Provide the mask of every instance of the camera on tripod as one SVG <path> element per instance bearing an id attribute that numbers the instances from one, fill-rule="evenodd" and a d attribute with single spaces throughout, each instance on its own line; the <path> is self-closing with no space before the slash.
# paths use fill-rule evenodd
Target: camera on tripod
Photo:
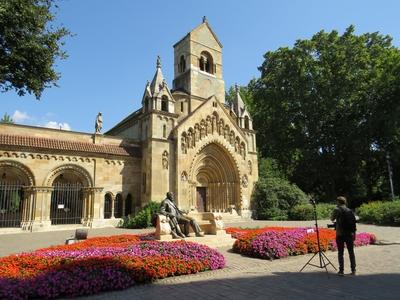
<path id="1" fill-rule="evenodd" d="M 336 222 L 331 223 L 333 224 L 327 224 L 327 228 L 334 228 L 336 231 Z"/>

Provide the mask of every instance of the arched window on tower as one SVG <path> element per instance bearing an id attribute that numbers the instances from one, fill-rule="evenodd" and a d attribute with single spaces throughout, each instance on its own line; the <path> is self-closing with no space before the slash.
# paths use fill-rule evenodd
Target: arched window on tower
<path id="1" fill-rule="evenodd" d="M 186 68 L 186 64 L 185 59 L 183 55 L 181 55 L 179 63 L 179 72 L 181 73 L 185 72 Z"/>
<path id="2" fill-rule="evenodd" d="M 249 129 L 249 117 L 247 116 L 245 116 L 244 121 L 244 125 L 245 129 Z"/>
<path id="3" fill-rule="evenodd" d="M 200 56 L 199 63 L 200 70 L 208 73 L 213 74 L 214 72 L 214 65 L 212 56 L 207 52 L 205 51 L 203 51 Z"/>
<path id="4" fill-rule="evenodd" d="M 161 110 L 167 112 L 168 112 L 168 100 L 167 96 L 162 96 L 161 101 Z"/>

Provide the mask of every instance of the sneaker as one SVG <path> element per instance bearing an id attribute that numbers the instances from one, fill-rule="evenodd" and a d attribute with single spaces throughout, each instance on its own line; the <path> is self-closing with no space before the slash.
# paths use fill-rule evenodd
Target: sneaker
<path id="1" fill-rule="evenodd" d="M 344 272 L 342 271 L 340 271 L 336 274 L 338 274 L 338 276 L 344 276 Z"/>
<path id="2" fill-rule="evenodd" d="M 200 233 L 196 233 L 196 237 L 204 237 L 204 234 Z"/>
<path id="3" fill-rule="evenodd" d="M 349 274 L 355 276 L 356 275 L 356 271 L 353 271 Z"/>

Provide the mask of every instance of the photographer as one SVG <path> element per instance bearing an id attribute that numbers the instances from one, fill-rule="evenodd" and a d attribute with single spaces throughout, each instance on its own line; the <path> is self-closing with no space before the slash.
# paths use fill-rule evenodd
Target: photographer
<path id="1" fill-rule="evenodd" d="M 344 275 L 344 261 L 343 257 L 344 253 L 344 245 L 345 243 L 348 250 L 350 260 L 351 268 L 351 274 L 354 275 L 356 274 L 356 264 L 354 250 L 354 242 L 356 234 L 356 222 L 355 217 L 353 213 L 346 205 L 346 198 L 342 196 L 337 197 L 337 206 L 332 212 L 331 217 L 331 221 L 336 221 L 336 240 L 338 251 L 339 272 L 338 273 L 339 277 Z"/>

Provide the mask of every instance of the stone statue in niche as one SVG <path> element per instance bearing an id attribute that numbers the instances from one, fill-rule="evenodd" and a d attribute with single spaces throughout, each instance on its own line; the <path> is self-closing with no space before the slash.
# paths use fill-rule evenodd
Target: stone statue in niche
<path id="1" fill-rule="evenodd" d="M 193 146 L 193 142 L 192 133 L 193 132 L 189 131 L 187 137 L 187 144 L 188 148 L 192 148 Z"/>
<path id="2" fill-rule="evenodd" d="M 199 141 L 200 133 L 199 126 L 197 123 L 195 126 L 194 134 L 194 138 L 195 142 L 198 142 Z"/>
<path id="3" fill-rule="evenodd" d="M 233 131 L 231 131 L 230 136 L 230 144 L 233 146 L 235 143 L 235 135 Z"/>
<path id="4" fill-rule="evenodd" d="M 184 170 L 181 175 L 181 181 L 187 181 L 187 174 Z"/>
<path id="5" fill-rule="evenodd" d="M 186 154 L 187 153 L 187 149 L 186 140 L 185 136 L 182 136 L 181 141 L 181 149 L 183 154 Z"/>
<path id="6" fill-rule="evenodd" d="M 248 171 L 251 176 L 252 174 L 252 163 L 249 159 L 248 164 Z"/>
<path id="7" fill-rule="evenodd" d="M 223 135 L 224 130 L 223 126 L 224 128 L 224 124 L 222 118 L 219 122 L 219 134 L 222 135 Z"/>
<path id="8" fill-rule="evenodd" d="M 224 138 L 229 139 L 229 127 L 227 124 L 225 127 L 224 134 Z"/>
<path id="9" fill-rule="evenodd" d="M 210 117 L 207 118 L 206 128 L 206 132 L 207 136 L 209 134 L 211 134 L 212 130 L 212 125 Z"/>
<path id="10" fill-rule="evenodd" d="M 205 136 L 206 131 L 205 124 L 202 122 L 200 126 L 200 139 L 204 138 Z"/>
<path id="11" fill-rule="evenodd" d="M 168 158 L 168 152 L 166 151 L 165 150 L 162 156 L 162 163 L 163 169 L 168 169 L 169 165 Z"/>
<path id="12" fill-rule="evenodd" d="M 212 119 L 212 133 L 217 132 L 217 121 L 215 116 L 213 116 Z"/>
<path id="13" fill-rule="evenodd" d="M 248 186 L 248 180 L 247 175 L 244 175 L 242 178 L 242 186 L 245 188 L 249 187 Z"/>
<path id="14" fill-rule="evenodd" d="M 240 146 L 240 153 L 244 160 L 246 158 L 245 147 L 246 146 L 242 143 Z"/>
<path id="15" fill-rule="evenodd" d="M 235 142 L 235 152 L 238 152 L 239 150 L 241 156 L 242 153 L 240 151 L 240 147 L 239 140 L 236 139 Z"/>

